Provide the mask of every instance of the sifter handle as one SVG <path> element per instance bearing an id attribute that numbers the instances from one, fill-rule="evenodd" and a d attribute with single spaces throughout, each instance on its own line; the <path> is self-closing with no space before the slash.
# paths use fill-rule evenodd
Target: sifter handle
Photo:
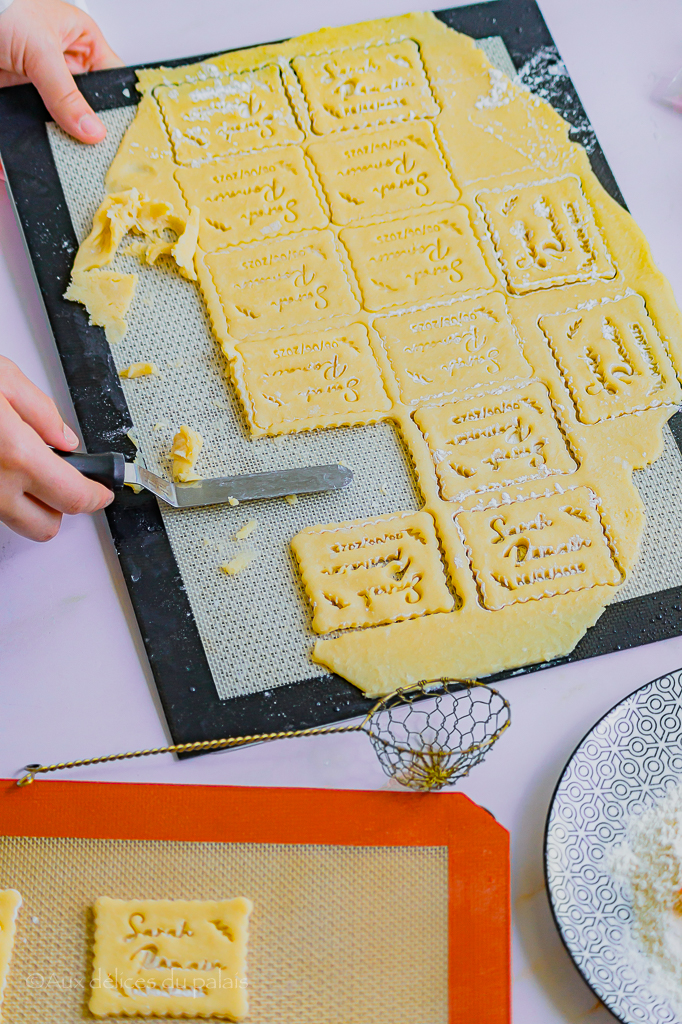
<path id="1" fill-rule="evenodd" d="M 79 452 L 69 453 L 53 449 L 57 455 L 87 478 L 103 485 L 111 490 L 120 490 L 124 485 L 126 461 L 123 454 L 114 452 L 91 454 Z"/>

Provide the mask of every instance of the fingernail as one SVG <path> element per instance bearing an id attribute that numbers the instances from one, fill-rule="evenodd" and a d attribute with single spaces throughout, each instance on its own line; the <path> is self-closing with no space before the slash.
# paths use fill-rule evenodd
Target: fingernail
<path id="1" fill-rule="evenodd" d="M 99 137 L 102 132 L 102 126 L 98 119 L 93 115 L 89 114 L 84 114 L 79 121 L 79 130 L 85 135 L 92 137 Z"/>
<path id="2" fill-rule="evenodd" d="M 112 493 L 108 499 L 107 499 L 102 507 L 102 508 L 106 508 L 108 506 L 114 501 L 115 495 Z"/>
<path id="3" fill-rule="evenodd" d="M 71 428 L 67 424 L 63 424 L 63 432 L 66 444 L 71 447 L 75 447 L 79 444 L 79 440 L 77 436 Z"/>

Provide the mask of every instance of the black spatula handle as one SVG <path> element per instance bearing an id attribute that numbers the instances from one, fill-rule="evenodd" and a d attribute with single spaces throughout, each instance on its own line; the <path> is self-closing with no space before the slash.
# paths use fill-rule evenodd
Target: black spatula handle
<path id="1" fill-rule="evenodd" d="M 92 454 L 76 452 L 70 453 L 53 449 L 57 455 L 76 469 L 87 478 L 102 484 L 111 490 L 118 490 L 123 487 L 125 476 L 125 458 L 123 454 L 114 452 Z"/>

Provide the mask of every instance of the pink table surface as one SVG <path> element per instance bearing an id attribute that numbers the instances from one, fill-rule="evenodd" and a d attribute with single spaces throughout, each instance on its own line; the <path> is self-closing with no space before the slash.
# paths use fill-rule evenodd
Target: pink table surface
<path id="1" fill-rule="evenodd" d="M 163 744 L 168 741 L 146 658 L 103 515 L 67 520 L 57 538 L 44 547 L 19 538 L 0 524 L 0 777 L 11 777 L 27 761 L 44 763 Z M 549 800 L 564 763 L 587 729 L 617 701 L 645 682 L 682 664 L 682 637 L 650 646 L 550 670 L 502 684 L 513 708 L 513 725 L 490 756 L 459 788 L 487 808 L 511 831 L 513 856 L 515 1020 L 527 1024 L 588 1021 L 597 1024 L 615 1020 L 587 989 L 563 949 L 551 919 L 543 884 L 542 835 Z M 541 0 L 541 7 L 632 212 L 648 236 L 658 263 L 682 299 L 680 236 L 682 225 L 682 118 L 651 100 L 658 82 L 682 65 L 682 8 L 677 0 L 571 0 Z M 414 4 L 391 0 L 317 0 L 252 0 L 248 4 L 215 0 L 116 0 L 90 0 L 89 8 L 124 61 L 133 63 L 178 57 L 290 36 L 325 25 L 409 11 Z M 391 788 L 364 736 L 290 741 L 178 763 L 170 756 L 73 773 L 72 778 L 149 782 L 311 786 L 366 789 Z M 0 187 L 0 351 L 14 359 L 37 384 L 53 395 L 68 420 L 76 425 L 63 377 L 5 189 Z"/>

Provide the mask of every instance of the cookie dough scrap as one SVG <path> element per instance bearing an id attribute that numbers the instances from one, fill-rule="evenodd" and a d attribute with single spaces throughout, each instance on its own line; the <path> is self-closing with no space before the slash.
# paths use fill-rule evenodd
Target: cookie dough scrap
<path id="1" fill-rule="evenodd" d="M 459 199 L 459 191 L 447 169 L 430 122 L 416 121 L 407 125 L 397 125 L 381 131 L 315 143 L 307 151 L 316 166 L 330 206 L 334 223 L 344 225 L 376 216 L 402 214 L 412 209 L 439 203 L 450 204 Z"/>
<path id="2" fill-rule="evenodd" d="M 186 164 L 247 151 L 302 141 L 303 135 L 298 127 L 284 88 L 279 66 L 271 65 L 266 67 L 236 75 L 216 76 L 175 86 L 159 86 L 153 91 L 166 123 L 177 163 Z"/>
<path id="3" fill-rule="evenodd" d="M 20 893 L 15 889 L 0 890 L 0 1020 L 4 993 L 7 982 L 16 930 L 16 920 L 23 901 Z"/>
<path id="4" fill-rule="evenodd" d="M 75 271 L 64 297 L 84 305 L 88 311 L 90 323 L 104 328 L 108 342 L 113 344 L 123 339 L 127 330 L 126 316 L 133 298 L 137 282 L 137 274 L 123 274 L 105 270 L 94 269 L 87 271 Z"/>
<path id="5" fill-rule="evenodd" d="M 340 629 L 397 621 L 454 608 L 454 599 L 446 583 L 433 521 L 427 512 L 380 516 L 375 519 L 325 526 L 306 527 L 292 539 L 292 548 L 300 565 L 302 578 L 313 609 L 312 626 L 318 634 Z"/>
<path id="6" fill-rule="evenodd" d="M 497 491 L 516 483 L 539 480 L 553 475 L 574 473 L 578 467 L 554 414 L 547 388 L 539 383 L 531 383 L 518 390 L 509 390 L 450 404 L 420 408 L 414 414 L 414 419 L 424 435 L 433 458 L 443 500 L 448 501 L 487 491 Z"/>
<path id="7" fill-rule="evenodd" d="M 153 362 L 136 362 L 119 371 L 119 376 L 128 379 L 134 379 L 146 376 L 158 376 L 159 372 L 156 366 Z"/>
<path id="8" fill-rule="evenodd" d="M 171 449 L 172 475 L 174 481 L 180 483 L 192 483 L 201 479 L 194 468 L 203 446 L 203 437 L 196 431 L 186 425 L 181 425 L 173 440 Z"/>
<path id="9" fill-rule="evenodd" d="M 201 217 L 199 242 L 204 252 L 211 252 L 217 249 L 308 229 L 325 227 L 329 220 L 322 208 L 302 151 L 299 147 L 289 147 L 239 157 L 177 169 L 176 176 L 188 204 L 199 209 Z"/>
<path id="10" fill-rule="evenodd" d="M 464 537 L 471 564 L 485 607 L 498 610 L 508 604 L 536 600 L 603 584 L 614 586 L 622 582 L 623 575 L 613 557 L 599 516 L 597 495 L 585 486 L 550 496 L 516 502 L 500 508 L 462 512 L 456 518 Z"/>
<path id="11" fill-rule="evenodd" d="M 437 115 L 439 110 L 429 85 L 417 45 L 413 40 L 408 39 L 388 45 L 341 50 L 337 52 L 295 57 L 292 63 L 300 82 L 309 108 L 313 132 L 319 134 Z"/>
<path id="12" fill-rule="evenodd" d="M 502 295 L 494 292 L 475 299 L 459 300 L 448 305 L 374 319 L 374 327 L 381 336 L 393 371 L 400 387 L 402 401 L 407 405 L 420 405 L 428 400 L 520 378 L 528 378 L 534 372 L 521 351 L 518 335 L 512 323 Z"/>
<path id="13" fill-rule="evenodd" d="M 352 322 L 348 327 L 282 337 L 270 340 L 244 342 L 236 346 L 237 357 L 231 368 L 242 403 L 247 411 L 252 436 L 274 435 L 324 427 L 366 424 L 380 419 L 392 406 L 384 390 L 380 373 L 369 344 L 366 325 Z"/>
<path id="14" fill-rule="evenodd" d="M 359 305 L 353 294 L 332 233 L 328 231 L 317 231 L 241 247 L 235 247 L 205 256 L 205 262 L 212 276 L 231 332 L 239 338 L 252 334 L 284 329 L 359 311 Z"/>
<path id="15" fill-rule="evenodd" d="M 469 221 L 469 214 L 464 206 L 456 206 L 442 212 L 415 214 L 408 218 L 364 227 L 345 228 L 339 235 L 350 254 L 353 267 L 359 283 L 366 309 L 376 311 L 395 306 L 409 306 L 435 298 L 490 288 L 495 282 L 485 263 Z"/>
<path id="16" fill-rule="evenodd" d="M 238 1022 L 248 1015 L 246 960 L 249 917 L 253 908 L 251 901 L 243 897 L 219 901 L 181 900 L 124 900 L 101 897 L 95 903 L 95 935 L 92 986 L 89 1008 L 95 1017 L 118 1016 L 173 1017 L 216 1017 Z"/>

